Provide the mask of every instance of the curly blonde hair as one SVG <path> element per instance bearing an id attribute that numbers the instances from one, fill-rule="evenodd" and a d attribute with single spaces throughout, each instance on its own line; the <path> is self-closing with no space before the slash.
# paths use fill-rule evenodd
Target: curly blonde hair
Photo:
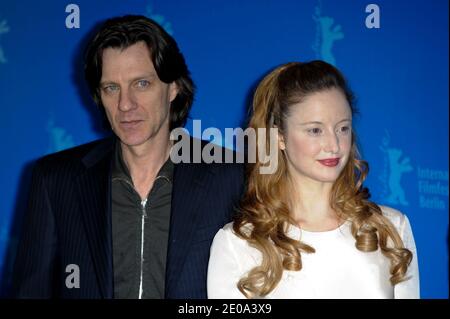
<path id="1" fill-rule="evenodd" d="M 354 98 L 341 73 L 334 66 L 322 61 L 313 61 L 308 63 L 293 62 L 280 66 L 267 75 L 257 87 L 253 102 L 253 114 L 248 125 L 257 132 L 257 128 L 266 128 L 266 147 L 270 152 L 277 151 L 279 160 L 277 170 L 272 174 L 259 174 L 262 163 L 257 159 L 255 164 L 248 164 L 247 169 L 248 186 L 239 206 L 238 213 L 234 220 L 233 229 L 235 233 L 261 252 L 262 256 L 261 264 L 250 270 L 237 284 L 239 290 L 248 298 L 267 296 L 281 280 L 283 270 L 298 271 L 302 269 L 301 253 L 315 253 L 314 248 L 286 235 L 288 224 L 296 225 L 290 213 L 289 179 L 286 156 L 280 149 L 270 151 L 270 146 L 268 130 L 273 127 L 277 127 L 282 135 L 285 128 L 285 122 L 289 114 L 291 105 L 302 101 L 307 95 L 333 88 L 340 90 L 345 96 L 354 115 Z M 333 185 L 330 198 L 330 205 L 340 219 L 351 221 L 351 232 L 356 241 L 355 245 L 358 250 L 365 252 L 376 251 L 379 246 L 382 254 L 390 260 L 390 283 L 394 285 L 407 279 L 405 275 L 412 258 L 411 252 L 404 247 L 402 240 L 394 226 L 383 214 L 379 206 L 369 200 L 369 189 L 361 187 L 368 173 L 368 163 L 360 159 L 355 136 L 352 132 L 352 144 L 348 161 L 340 175 Z"/>

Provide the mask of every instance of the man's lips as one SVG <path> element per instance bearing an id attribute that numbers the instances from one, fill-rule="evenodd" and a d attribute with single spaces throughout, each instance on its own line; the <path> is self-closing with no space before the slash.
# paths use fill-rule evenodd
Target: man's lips
<path id="1" fill-rule="evenodd" d="M 139 122 L 143 120 L 123 120 L 119 122 L 122 123 L 130 123 Z"/>
<path id="2" fill-rule="evenodd" d="M 120 121 L 120 125 L 125 129 L 131 129 L 137 126 L 138 125 L 143 121 L 141 120 L 130 120 L 128 121 Z"/>
<path id="3" fill-rule="evenodd" d="M 335 158 L 331 159 L 328 159 L 318 160 L 321 164 L 329 167 L 333 167 L 338 165 L 340 158 Z"/>

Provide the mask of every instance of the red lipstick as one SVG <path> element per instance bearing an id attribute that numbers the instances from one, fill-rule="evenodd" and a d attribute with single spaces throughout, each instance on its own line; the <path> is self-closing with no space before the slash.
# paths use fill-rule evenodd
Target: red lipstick
<path id="1" fill-rule="evenodd" d="M 334 158 L 330 159 L 318 160 L 320 163 L 328 167 L 334 167 L 338 165 L 340 158 Z"/>

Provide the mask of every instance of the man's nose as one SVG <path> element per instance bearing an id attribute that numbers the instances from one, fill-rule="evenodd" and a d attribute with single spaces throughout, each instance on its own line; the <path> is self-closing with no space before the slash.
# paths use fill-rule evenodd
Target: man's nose
<path id="1" fill-rule="evenodd" d="M 131 90 L 127 89 L 124 89 L 120 91 L 119 100 L 119 104 L 118 106 L 120 110 L 124 112 L 129 111 L 137 107 L 137 104 Z"/>

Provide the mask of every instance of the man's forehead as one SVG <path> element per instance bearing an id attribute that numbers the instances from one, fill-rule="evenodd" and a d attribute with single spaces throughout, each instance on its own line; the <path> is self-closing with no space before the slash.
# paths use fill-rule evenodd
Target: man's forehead
<path id="1" fill-rule="evenodd" d="M 118 76 L 129 79 L 132 78 L 157 76 L 149 51 L 145 43 L 137 43 L 126 48 L 107 48 L 103 50 L 102 67 L 102 81 L 112 80 Z"/>
<path id="2" fill-rule="evenodd" d="M 131 56 L 136 57 L 136 56 L 144 58 L 144 57 L 150 59 L 152 62 L 152 55 L 151 50 L 148 46 L 144 41 L 140 41 L 133 44 L 126 46 L 110 46 L 103 48 L 101 55 L 102 55 L 102 60 L 104 63 L 105 58 L 111 58 L 109 57 L 115 58 L 125 56 Z"/>

